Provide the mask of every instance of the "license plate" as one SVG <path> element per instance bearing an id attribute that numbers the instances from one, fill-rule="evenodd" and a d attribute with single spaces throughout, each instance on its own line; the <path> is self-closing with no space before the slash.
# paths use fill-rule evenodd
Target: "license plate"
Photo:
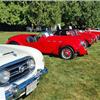
<path id="1" fill-rule="evenodd" d="M 37 86 L 37 80 L 35 80 L 35 81 L 29 84 L 26 88 L 26 95 L 30 94 Z"/>

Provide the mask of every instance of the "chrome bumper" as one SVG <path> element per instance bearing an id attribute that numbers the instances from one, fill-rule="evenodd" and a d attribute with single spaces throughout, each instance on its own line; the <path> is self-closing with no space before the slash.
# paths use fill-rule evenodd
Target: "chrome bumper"
<path id="1" fill-rule="evenodd" d="M 38 83 L 38 78 L 39 80 L 40 76 L 48 72 L 47 68 L 44 68 L 44 69 L 40 71 L 33 77 L 29 79 L 18 85 L 14 83 L 12 85 L 12 91 L 7 90 L 5 94 L 6 98 L 6 100 L 10 100 L 14 99 L 15 100 L 22 96 L 22 95 L 26 94 L 26 87 L 33 82 L 34 84 L 34 90 L 36 88 Z"/>

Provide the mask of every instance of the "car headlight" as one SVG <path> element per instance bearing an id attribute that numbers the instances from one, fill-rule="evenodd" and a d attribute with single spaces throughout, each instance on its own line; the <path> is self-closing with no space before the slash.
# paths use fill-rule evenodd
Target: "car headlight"
<path id="1" fill-rule="evenodd" d="M 2 84 L 8 82 L 10 78 L 10 72 L 8 71 L 4 71 L 6 70 L 0 72 L 0 83 Z"/>
<path id="2" fill-rule="evenodd" d="M 35 63 L 34 59 L 31 59 L 27 61 L 27 65 L 30 70 L 34 70 L 35 68 Z"/>
<path id="3" fill-rule="evenodd" d="M 86 43 L 84 41 L 80 41 L 80 44 L 86 48 Z"/>

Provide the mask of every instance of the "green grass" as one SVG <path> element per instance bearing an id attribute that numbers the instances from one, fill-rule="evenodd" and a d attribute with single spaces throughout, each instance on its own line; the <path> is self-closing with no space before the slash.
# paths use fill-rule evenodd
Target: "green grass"
<path id="1" fill-rule="evenodd" d="M 88 48 L 89 54 L 90 55 L 87 55 L 70 60 L 65 60 L 55 57 L 50 57 L 46 55 L 44 56 L 45 60 L 45 65 L 48 69 L 49 73 L 41 77 L 40 82 L 40 83 L 36 89 L 36 90 L 31 93 L 30 95 L 23 99 L 26 100 L 100 100 L 100 41 L 97 42 L 99 43 L 95 43 L 92 47 Z M 12 33 L 11 32 L 7 33 L 1 32 L 0 35 L 0 43 L 5 43 L 6 40 L 11 36 L 17 34 L 16 32 Z"/>

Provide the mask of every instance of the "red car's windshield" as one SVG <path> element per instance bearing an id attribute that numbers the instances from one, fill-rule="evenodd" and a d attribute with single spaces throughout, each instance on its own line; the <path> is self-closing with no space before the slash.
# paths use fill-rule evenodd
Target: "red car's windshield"
<path id="1" fill-rule="evenodd" d="M 57 31 L 53 34 L 56 35 L 65 35 L 70 36 L 68 35 L 72 36 L 76 36 L 80 34 L 77 33 L 77 30 L 61 30 Z"/>

